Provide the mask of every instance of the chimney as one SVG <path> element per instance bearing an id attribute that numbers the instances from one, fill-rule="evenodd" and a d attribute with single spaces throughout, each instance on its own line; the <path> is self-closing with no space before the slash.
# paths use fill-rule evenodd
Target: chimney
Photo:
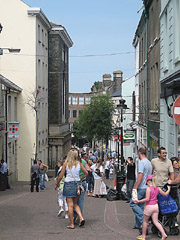
<path id="1" fill-rule="evenodd" d="M 115 88 L 114 91 L 115 92 L 121 88 L 122 86 L 123 76 L 123 72 L 119 70 L 117 70 L 113 72 L 113 80 Z"/>

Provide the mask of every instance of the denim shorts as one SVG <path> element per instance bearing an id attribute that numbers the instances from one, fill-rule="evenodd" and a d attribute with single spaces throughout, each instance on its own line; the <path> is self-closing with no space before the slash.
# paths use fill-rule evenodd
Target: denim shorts
<path id="1" fill-rule="evenodd" d="M 64 183 L 63 192 L 63 196 L 66 197 L 77 197 L 77 187 L 80 183 L 80 181 L 74 182 L 76 181 L 72 181 L 70 182 L 66 182 Z"/>

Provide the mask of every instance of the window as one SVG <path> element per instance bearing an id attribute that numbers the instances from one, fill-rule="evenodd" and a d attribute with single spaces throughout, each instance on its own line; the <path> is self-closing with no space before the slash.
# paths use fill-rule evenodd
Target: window
<path id="1" fill-rule="evenodd" d="M 14 97 L 14 121 L 17 121 L 17 97 Z"/>
<path id="2" fill-rule="evenodd" d="M 179 45 L 180 39 L 180 31 L 179 27 L 180 17 L 180 5 L 179 0 L 175 0 L 174 2 L 175 6 L 174 13 L 175 11 L 174 18 L 175 18 L 174 21 L 174 26 L 175 24 L 174 29 L 175 27 L 174 36 L 174 59 L 175 63 L 179 61 L 180 59 L 180 43 Z"/>
<path id="3" fill-rule="evenodd" d="M 40 28 L 40 25 L 38 23 L 38 42 L 41 43 Z"/>
<path id="4" fill-rule="evenodd" d="M 84 110 L 79 110 L 79 117 L 80 115 L 83 111 Z"/>
<path id="5" fill-rule="evenodd" d="M 77 110 L 73 110 L 73 118 L 77 118 Z"/>
<path id="6" fill-rule="evenodd" d="M 11 96 L 8 96 L 8 121 L 9 121 L 13 120 L 11 118 Z"/>
<path id="7" fill-rule="evenodd" d="M 68 110 L 68 118 L 70 118 L 70 110 Z"/>
<path id="8" fill-rule="evenodd" d="M 74 96 L 72 98 L 72 103 L 73 105 L 77 105 L 77 98 L 78 97 Z"/>
<path id="9" fill-rule="evenodd" d="M 69 105 L 71 105 L 71 96 L 69 96 Z"/>
<path id="10" fill-rule="evenodd" d="M 86 97 L 86 100 L 85 104 L 90 104 L 91 97 Z"/>
<path id="11" fill-rule="evenodd" d="M 79 97 L 79 105 L 84 105 L 84 97 Z"/>

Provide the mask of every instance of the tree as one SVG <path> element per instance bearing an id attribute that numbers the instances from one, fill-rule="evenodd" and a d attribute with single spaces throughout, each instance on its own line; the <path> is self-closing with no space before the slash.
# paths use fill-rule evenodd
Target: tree
<path id="1" fill-rule="evenodd" d="M 100 140 L 107 142 L 111 137 L 112 133 L 112 119 L 111 117 L 114 110 L 113 102 L 111 101 L 109 96 L 96 96 L 98 97 L 93 97 L 89 106 L 88 105 L 80 115 L 78 120 L 74 123 L 73 128 L 73 132 L 76 137 L 81 138 L 85 137 L 87 140 L 92 141 L 93 139 Z"/>

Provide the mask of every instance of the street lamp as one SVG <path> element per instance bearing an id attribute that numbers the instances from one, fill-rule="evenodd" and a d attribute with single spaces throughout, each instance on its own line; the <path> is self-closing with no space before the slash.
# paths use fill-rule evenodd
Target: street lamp
<path id="1" fill-rule="evenodd" d="M 123 200 L 123 196 L 121 190 L 124 183 L 125 178 L 124 173 L 124 163 L 123 146 L 123 124 L 122 126 L 123 120 L 123 113 L 125 113 L 125 110 L 129 109 L 125 103 L 126 102 L 125 100 L 121 98 L 119 101 L 119 104 L 117 106 L 118 111 L 119 111 L 121 123 L 120 129 L 121 131 L 121 164 L 120 162 L 121 167 L 119 168 L 119 137 L 119 133 L 118 136 L 118 168 L 116 174 L 116 187 L 118 194 L 119 199 Z"/>

